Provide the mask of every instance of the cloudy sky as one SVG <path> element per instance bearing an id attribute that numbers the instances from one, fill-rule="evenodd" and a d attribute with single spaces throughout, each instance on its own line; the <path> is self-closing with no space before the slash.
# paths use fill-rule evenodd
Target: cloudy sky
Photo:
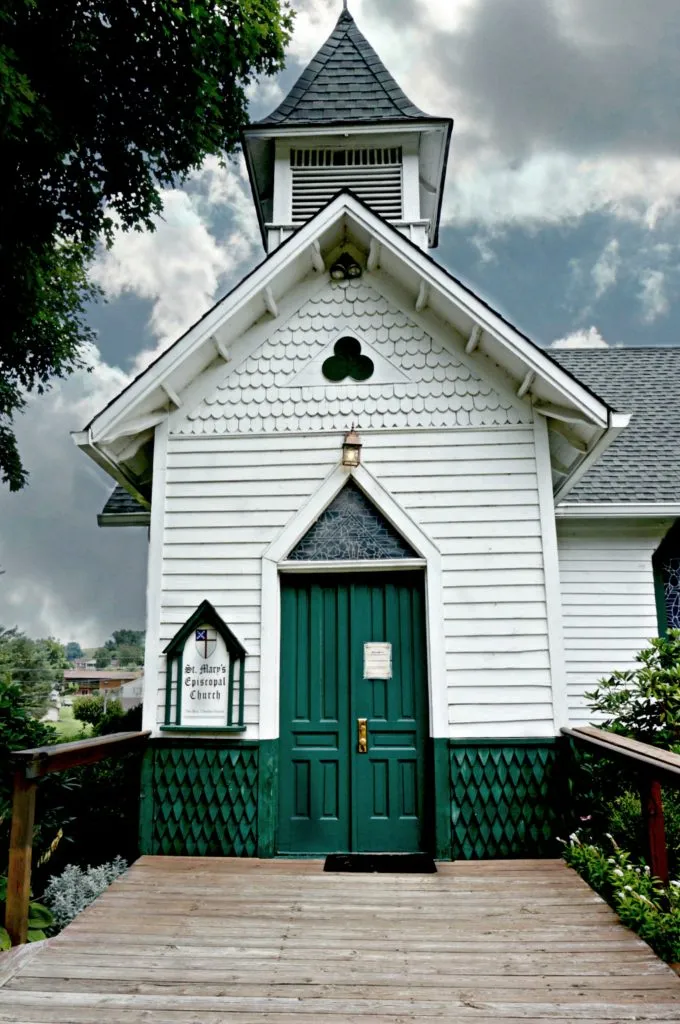
<path id="1" fill-rule="evenodd" d="M 543 345 L 677 345 L 680 325 L 680 5 L 677 0 L 385 0 L 349 0 L 356 21 L 412 100 L 427 112 L 456 118 L 438 259 Z M 143 529 L 98 530 L 95 519 L 112 487 L 110 480 L 71 445 L 69 431 L 81 428 L 122 385 L 242 277 L 263 255 L 247 183 L 238 161 L 226 171 L 211 159 L 184 189 L 165 192 L 165 211 L 156 233 L 121 235 L 112 249 L 102 254 L 92 272 L 109 300 L 90 312 L 100 340 L 91 355 L 92 373 L 76 375 L 33 403 L 17 427 L 30 476 L 30 486 L 19 496 L 0 492 L 0 624 L 88 644 L 100 643 L 117 627 L 143 627 L 147 537 Z M 341 0 L 296 0 L 297 26 L 285 73 L 252 91 L 252 115 L 261 117 L 275 106 L 334 27 Z"/>

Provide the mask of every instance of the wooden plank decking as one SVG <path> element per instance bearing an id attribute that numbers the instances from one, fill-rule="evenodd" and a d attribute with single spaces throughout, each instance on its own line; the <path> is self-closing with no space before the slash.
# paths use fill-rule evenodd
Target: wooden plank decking
<path id="1" fill-rule="evenodd" d="M 323 874 L 320 862 L 144 858 L 60 935 L 38 950 L 24 947 L 17 963 L 0 961 L 0 1022 L 43 1024 L 74 1022 L 148 1024 L 312 1024 L 455 1022 L 532 1024 L 581 1021 L 597 1024 L 642 1021 L 670 1024 L 680 1021 L 680 979 L 634 936 L 577 876 L 558 861 L 458 863 L 440 866 L 439 874 L 418 876 Z"/>

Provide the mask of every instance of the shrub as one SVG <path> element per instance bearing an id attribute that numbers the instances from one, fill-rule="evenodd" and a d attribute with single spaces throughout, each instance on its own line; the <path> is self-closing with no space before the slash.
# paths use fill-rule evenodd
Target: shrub
<path id="1" fill-rule="evenodd" d="M 57 743 L 57 734 L 53 727 L 35 719 L 23 702 L 21 687 L 14 683 L 0 679 L 0 874 L 6 869 L 11 816 L 13 778 L 10 766 L 10 757 L 13 751 Z M 69 812 L 65 809 L 73 788 L 73 781 L 57 775 L 51 775 L 40 783 L 39 810 L 34 838 L 34 846 L 38 857 L 49 848 L 61 826 L 69 821 Z"/>
<path id="2" fill-rule="evenodd" d="M 669 749 L 680 742 L 680 630 L 670 630 L 666 636 L 652 639 L 649 646 L 635 657 L 642 667 L 632 671 L 616 671 L 610 677 L 601 680 L 597 689 L 585 695 L 592 710 L 605 716 L 604 727 L 641 741 Z"/>
<path id="3" fill-rule="evenodd" d="M 575 832 L 565 846 L 564 859 L 616 910 L 624 924 L 640 935 L 661 958 L 669 962 L 680 962 L 680 882 L 672 882 L 666 890 L 658 879 L 652 878 L 646 865 L 635 865 L 628 853 L 622 851 L 614 842 L 612 855 L 608 855 L 598 846 L 581 842 L 579 835 Z"/>
<path id="4" fill-rule="evenodd" d="M 61 930 L 106 890 L 113 881 L 127 870 L 128 863 L 120 857 L 116 857 L 112 862 L 84 869 L 69 864 L 60 875 L 51 877 L 45 890 L 43 898 L 53 915 L 55 928 Z"/>
<path id="5" fill-rule="evenodd" d="M 47 937 L 46 930 L 54 926 L 54 917 L 47 907 L 32 900 L 29 904 L 28 931 L 27 938 L 29 942 L 41 941 Z M 0 920 L 5 920 L 5 907 L 7 895 L 7 877 L 0 877 Z M 12 946 L 9 934 L 4 927 L 0 927 L 0 951 L 6 951 Z"/>

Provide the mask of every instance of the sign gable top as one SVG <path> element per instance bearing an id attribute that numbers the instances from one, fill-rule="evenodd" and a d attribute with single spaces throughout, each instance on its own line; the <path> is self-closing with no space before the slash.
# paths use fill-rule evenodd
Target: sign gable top
<path id="1" fill-rule="evenodd" d="M 230 655 L 237 659 L 246 657 L 247 652 L 243 646 L 223 620 L 219 614 L 208 600 L 204 600 L 201 604 L 179 630 L 162 652 L 170 657 L 182 654 L 186 642 L 193 631 L 204 625 L 212 627 L 221 636 Z"/>

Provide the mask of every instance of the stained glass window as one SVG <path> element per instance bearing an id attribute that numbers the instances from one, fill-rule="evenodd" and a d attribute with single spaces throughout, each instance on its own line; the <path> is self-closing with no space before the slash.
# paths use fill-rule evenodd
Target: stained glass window
<path id="1" fill-rule="evenodd" d="M 664 593 L 666 609 L 667 623 L 668 629 L 680 629 L 680 556 L 666 557 L 663 561 L 662 566 Z"/>
<path id="2" fill-rule="evenodd" d="M 353 481 L 349 481 L 289 555 L 289 561 L 324 561 L 402 559 L 412 559 L 420 557 L 391 525 L 378 509 L 374 506 Z"/>
<path id="3" fill-rule="evenodd" d="M 334 355 L 325 361 L 322 368 L 322 373 L 326 379 L 335 383 L 339 383 L 349 378 L 357 382 L 365 382 L 373 375 L 374 369 L 373 361 L 362 353 L 361 345 L 359 341 L 351 337 L 343 337 L 334 345 Z"/>

